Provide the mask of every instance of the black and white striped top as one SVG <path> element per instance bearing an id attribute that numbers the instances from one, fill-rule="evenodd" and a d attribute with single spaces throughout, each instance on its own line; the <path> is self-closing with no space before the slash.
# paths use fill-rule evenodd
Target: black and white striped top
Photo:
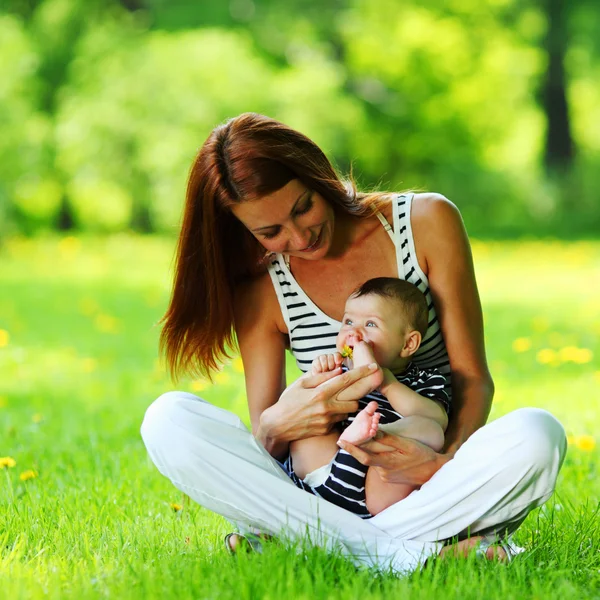
<path id="1" fill-rule="evenodd" d="M 268 267 L 290 337 L 290 349 L 303 373 L 309 370 L 314 359 L 322 354 L 336 351 L 336 337 L 342 324 L 324 313 L 316 306 L 298 284 L 287 265 L 283 255 L 277 253 Z M 404 194 L 393 197 L 393 228 L 389 225 L 383 215 L 377 214 L 395 244 L 398 269 L 398 277 L 416 285 L 425 296 L 429 307 L 429 326 L 419 349 L 411 359 L 418 367 L 436 369 L 446 377 L 445 390 L 450 400 L 452 399 L 449 359 L 430 291 L 428 279 L 422 271 L 417 261 L 410 219 L 413 194 Z"/>

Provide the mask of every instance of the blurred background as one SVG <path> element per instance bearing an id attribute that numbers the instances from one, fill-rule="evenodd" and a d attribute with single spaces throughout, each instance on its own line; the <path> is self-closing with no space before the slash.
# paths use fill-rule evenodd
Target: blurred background
<path id="1" fill-rule="evenodd" d="M 600 15 L 597 0 L 424 0 L 285 0 L 1 0 L 0 13 L 0 236 L 49 231 L 175 233 L 180 215 L 187 172 L 193 156 L 215 124 L 245 111 L 259 111 L 297 128 L 320 144 L 343 174 L 352 171 L 362 189 L 419 189 L 443 192 L 460 207 L 470 233 L 480 237 L 550 236 L 567 238 L 596 236 L 600 225 L 597 195 L 600 178 Z"/>

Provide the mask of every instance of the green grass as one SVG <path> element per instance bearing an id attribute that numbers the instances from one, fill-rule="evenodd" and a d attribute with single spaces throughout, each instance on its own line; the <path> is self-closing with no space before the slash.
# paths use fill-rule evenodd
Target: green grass
<path id="1" fill-rule="evenodd" d="M 498 390 L 492 418 L 524 405 L 548 408 L 565 424 L 571 443 L 555 497 L 541 510 L 533 512 L 518 533 L 518 540 L 529 551 L 508 566 L 472 560 L 448 561 L 406 578 L 355 570 L 348 560 L 313 549 L 303 556 L 270 543 L 262 556 L 228 557 L 220 540 L 229 527 L 225 521 L 197 506 L 174 512 L 171 503 L 181 503 L 181 494 L 149 464 L 138 432 L 144 410 L 155 397 L 172 386 L 157 359 L 157 323 L 167 302 L 173 241 L 122 236 L 106 239 L 9 239 L 0 250 L 0 456 L 14 458 L 17 466 L 0 470 L 0 598 L 362 598 L 600 598 L 600 486 L 598 438 L 600 373 L 599 369 L 600 243 L 473 243 L 485 314 L 488 355 Z M 204 382 L 182 381 L 179 388 L 199 391 L 211 401 L 247 417 L 239 362 L 226 366 L 216 387 L 207 389 Z M 30 468 L 39 476 L 22 482 L 19 475 Z"/>

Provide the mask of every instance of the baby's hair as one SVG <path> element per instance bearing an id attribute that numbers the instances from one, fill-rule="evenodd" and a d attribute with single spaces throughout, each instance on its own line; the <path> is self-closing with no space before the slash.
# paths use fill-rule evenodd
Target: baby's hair
<path id="1" fill-rule="evenodd" d="M 429 312 L 426 299 L 423 293 L 412 283 L 396 278 L 381 277 L 368 280 L 352 293 L 352 297 L 358 297 L 370 295 L 375 295 L 398 300 L 402 306 L 410 327 L 419 332 L 423 338 L 428 328 L 428 314 Z"/>

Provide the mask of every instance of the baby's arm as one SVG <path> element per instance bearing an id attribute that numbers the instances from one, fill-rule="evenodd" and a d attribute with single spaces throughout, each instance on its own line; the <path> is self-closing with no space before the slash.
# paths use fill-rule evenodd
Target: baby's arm
<path id="1" fill-rule="evenodd" d="M 320 373 L 332 371 L 342 365 L 343 357 L 339 352 L 329 354 L 323 354 L 314 359 L 311 368 L 312 375 Z"/>
<path id="2" fill-rule="evenodd" d="M 428 418 L 434 420 L 445 431 L 448 424 L 448 416 L 441 403 L 437 401 L 421 395 L 409 388 L 409 387 L 398 381 L 389 369 L 384 368 L 384 381 L 379 390 L 388 400 L 394 409 L 404 417 L 417 416 Z"/>

